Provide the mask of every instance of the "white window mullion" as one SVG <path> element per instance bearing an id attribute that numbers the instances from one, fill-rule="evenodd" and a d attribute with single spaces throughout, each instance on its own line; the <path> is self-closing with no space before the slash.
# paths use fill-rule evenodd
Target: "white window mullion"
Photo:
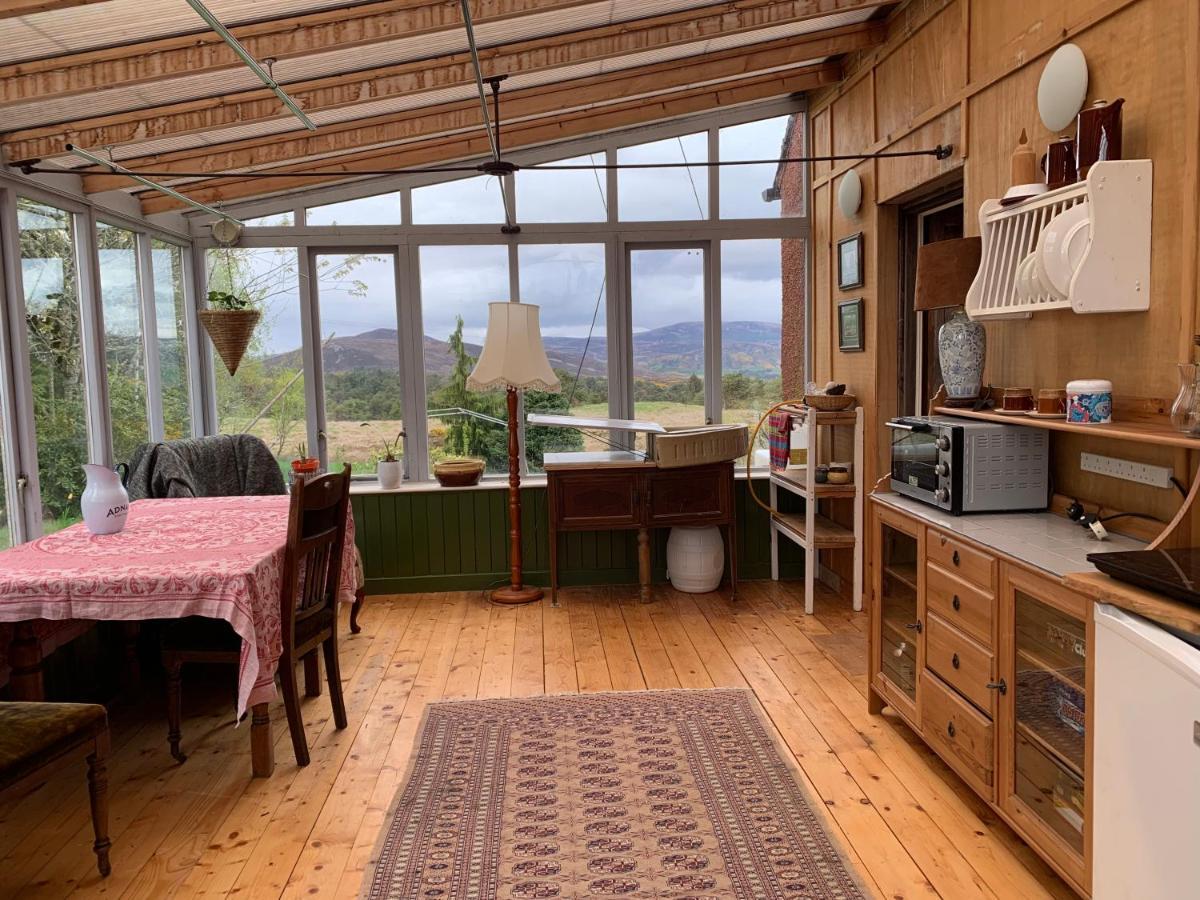
<path id="1" fill-rule="evenodd" d="M 86 401 L 89 458 L 94 464 L 112 465 L 111 419 L 105 359 L 103 314 L 100 290 L 99 256 L 96 237 L 97 221 L 93 210 L 89 209 L 86 213 L 73 214 L 71 218 L 75 245 L 78 301 L 80 310 L 82 360 Z"/>
<path id="2" fill-rule="evenodd" d="M 16 545 L 41 534 L 41 510 L 37 501 L 39 488 L 28 350 L 24 329 L 25 321 L 16 199 L 12 191 L 0 190 L 0 289 L 6 301 L 0 308 L 0 313 L 7 311 L 9 315 L 0 314 L 0 424 L 2 431 L 4 477 L 11 540 Z"/>
<path id="3" fill-rule="evenodd" d="M 151 241 L 150 235 L 138 232 L 136 236 L 136 254 L 144 356 L 149 439 L 152 443 L 162 441 L 164 437 L 161 367 L 159 353 L 156 300 Z"/>
<path id="4" fill-rule="evenodd" d="M 710 423 L 721 423 L 723 401 L 722 364 L 721 264 L 721 241 L 712 241 L 705 247 L 705 319 L 704 323 L 705 349 L 705 394 L 706 420 Z"/>
<path id="5" fill-rule="evenodd" d="M 327 465 L 326 452 L 321 342 L 316 281 L 317 276 L 316 252 L 312 250 L 298 254 L 298 285 L 301 316 L 300 316 L 306 416 L 307 427 L 306 432 L 309 455 L 319 458 L 323 467 Z"/>
<path id="6" fill-rule="evenodd" d="M 420 264 L 419 245 L 414 243 L 400 249 L 407 251 L 407 271 L 397 273 L 398 314 L 401 336 L 401 364 L 406 457 L 410 461 L 406 472 L 412 481 L 427 481 L 430 476 L 422 308 L 420 282 Z M 398 255 L 397 266 L 402 266 Z"/>
<path id="7" fill-rule="evenodd" d="M 193 245 L 191 252 L 185 255 L 185 299 L 190 409 L 194 436 L 215 435 L 218 429 L 214 365 L 211 345 L 197 315 L 207 294 L 206 254 L 202 247 Z"/>

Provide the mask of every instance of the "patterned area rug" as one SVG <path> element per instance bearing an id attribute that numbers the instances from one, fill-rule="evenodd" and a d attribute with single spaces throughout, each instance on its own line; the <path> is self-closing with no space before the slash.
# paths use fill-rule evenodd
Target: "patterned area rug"
<path id="1" fill-rule="evenodd" d="M 386 822 L 364 890 L 369 900 L 616 897 L 823 900 L 864 897 L 864 892 L 822 827 L 756 711 L 750 691 L 724 689 L 593 694 L 431 704 L 419 734 L 414 762 Z"/>

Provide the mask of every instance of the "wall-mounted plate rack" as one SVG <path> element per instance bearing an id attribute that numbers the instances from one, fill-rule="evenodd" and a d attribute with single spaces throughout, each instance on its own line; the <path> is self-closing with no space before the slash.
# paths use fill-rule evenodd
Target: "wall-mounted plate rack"
<path id="1" fill-rule="evenodd" d="M 1008 207 L 993 199 L 985 201 L 978 212 L 982 247 L 980 267 L 966 298 L 966 311 L 972 319 L 1029 317 L 1035 311 L 1071 309 L 1078 313 L 1145 311 L 1149 307 L 1152 192 L 1153 167 L 1151 160 L 1101 161 L 1092 166 L 1085 181 L 1041 194 Z M 1074 269 L 1065 295 L 1036 283 L 1033 290 L 1019 283 L 1018 266 L 1038 248 L 1041 235 L 1054 218 L 1075 206 L 1087 203 L 1090 234 L 1084 252 Z"/>

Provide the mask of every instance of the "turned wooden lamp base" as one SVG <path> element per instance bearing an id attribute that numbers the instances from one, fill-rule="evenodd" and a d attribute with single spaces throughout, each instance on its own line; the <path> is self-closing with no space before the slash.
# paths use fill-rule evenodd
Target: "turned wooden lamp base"
<path id="1" fill-rule="evenodd" d="M 542 588 L 527 586 L 509 586 L 493 590 L 490 595 L 492 602 L 509 605 L 524 604 L 541 600 L 544 596 Z"/>

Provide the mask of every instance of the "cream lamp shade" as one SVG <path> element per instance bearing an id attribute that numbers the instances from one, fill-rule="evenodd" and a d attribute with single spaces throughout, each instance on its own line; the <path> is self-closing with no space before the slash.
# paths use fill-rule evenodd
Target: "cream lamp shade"
<path id="1" fill-rule="evenodd" d="M 925 244 L 918 248 L 914 297 L 914 310 L 921 311 L 963 306 L 967 295 L 979 267 L 981 255 L 981 241 L 979 236 L 941 241 Z"/>
<path id="2" fill-rule="evenodd" d="M 539 306 L 530 304 L 500 301 L 489 303 L 489 320 L 484 345 L 479 360 L 467 380 L 468 390 L 483 391 L 502 388 L 531 389 L 553 392 L 560 391 L 560 382 L 550 365 L 542 343 L 539 320 Z"/>

